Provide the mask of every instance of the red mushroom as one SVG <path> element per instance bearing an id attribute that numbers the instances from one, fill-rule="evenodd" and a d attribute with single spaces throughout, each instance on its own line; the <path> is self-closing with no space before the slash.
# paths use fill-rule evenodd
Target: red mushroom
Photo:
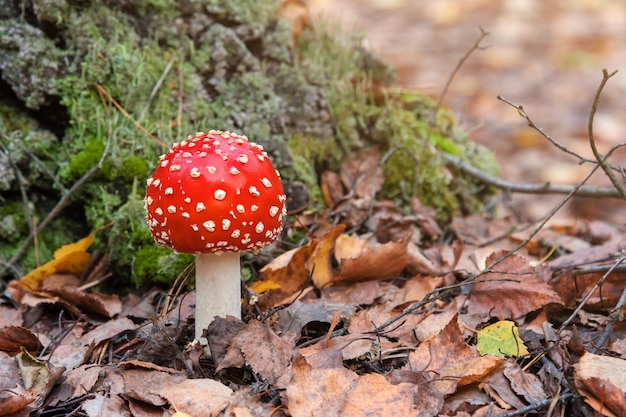
<path id="1" fill-rule="evenodd" d="M 168 153 L 161 156 L 159 165 L 148 180 L 145 200 L 148 224 L 155 241 L 159 244 L 179 252 L 196 254 L 196 301 L 195 336 L 198 340 L 215 316 L 223 317 L 230 315 L 241 318 L 240 289 L 241 285 L 239 251 L 256 251 L 271 244 L 280 234 L 286 210 L 283 188 L 279 175 L 261 146 L 238 134 L 213 130 L 207 133 L 200 133 L 172 146 Z"/>

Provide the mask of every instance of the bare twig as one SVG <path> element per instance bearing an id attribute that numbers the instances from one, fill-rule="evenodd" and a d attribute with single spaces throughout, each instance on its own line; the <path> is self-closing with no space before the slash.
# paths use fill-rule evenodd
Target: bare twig
<path id="1" fill-rule="evenodd" d="M 152 101 L 158 92 L 164 81 L 167 76 L 171 70 L 177 58 L 172 57 L 164 69 L 160 77 L 155 84 L 148 99 L 148 101 L 145 106 L 137 120 L 137 123 L 141 124 L 142 121 L 150 107 Z"/>
<path id="2" fill-rule="evenodd" d="M 498 417 L 514 417 L 524 415 L 536 410 L 547 406 L 551 404 L 555 399 L 551 398 L 547 398 L 547 399 L 534 403 L 522 408 L 509 412 L 502 414 L 498 414 Z M 557 400 L 562 402 L 574 396 L 570 393 L 566 393 L 559 396 Z"/>
<path id="3" fill-rule="evenodd" d="M 473 45 L 464 55 L 459 61 L 450 75 L 447 80 L 443 90 L 439 97 L 434 111 L 434 115 L 436 116 L 447 93 L 456 75 L 474 51 L 479 50 L 483 50 L 489 47 L 479 45 L 485 37 L 490 34 L 481 26 L 479 26 L 480 31 L 480 35 Z"/>
<path id="4" fill-rule="evenodd" d="M 595 346 L 598 351 L 606 348 L 609 339 L 614 330 L 617 321 L 622 321 L 624 318 L 623 309 L 626 304 L 626 285 L 616 305 L 610 313 L 609 315 L 609 319 L 600 337 L 596 342 Z"/>
<path id="5" fill-rule="evenodd" d="M 621 264 L 626 261 L 626 255 L 622 254 L 617 258 L 612 266 L 595 284 L 583 298 L 579 304 L 566 320 L 562 323 L 557 332 L 559 334 L 570 324 L 580 311 L 593 295 L 603 284 L 610 274 Z"/>
<path id="6" fill-rule="evenodd" d="M 619 192 L 623 199 L 626 199 L 626 189 L 622 183 L 617 178 L 613 170 L 606 161 L 607 156 L 602 155 L 598 150 L 595 142 L 593 129 L 594 119 L 599 103 L 602 91 L 608 80 L 616 74 L 617 70 L 614 71 L 609 74 L 607 70 L 603 68 L 603 77 L 597 90 L 594 98 L 588 121 L 588 137 L 590 144 L 592 150 L 597 162 L 601 167 L 617 191 Z"/>

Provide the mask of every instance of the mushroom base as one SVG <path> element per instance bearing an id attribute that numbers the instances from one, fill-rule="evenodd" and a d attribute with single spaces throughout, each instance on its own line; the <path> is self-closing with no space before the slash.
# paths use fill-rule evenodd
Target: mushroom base
<path id="1" fill-rule="evenodd" d="M 204 329 L 206 329 L 216 316 L 223 317 L 230 315 L 241 319 L 241 289 L 240 266 L 240 256 L 238 252 L 223 252 L 218 254 L 212 253 L 196 254 L 196 304 L 195 327 L 195 339 L 200 340 Z"/>

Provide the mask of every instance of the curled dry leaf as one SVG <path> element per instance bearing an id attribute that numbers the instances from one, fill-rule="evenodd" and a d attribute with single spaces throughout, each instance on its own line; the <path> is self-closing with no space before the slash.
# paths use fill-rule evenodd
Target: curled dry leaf
<path id="1" fill-rule="evenodd" d="M 18 354 L 23 349 L 24 349 L 32 354 L 38 354 L 42 348 L 42 345 L 38 338 L 29 330 L 21 326 L 7 326 L 0 329 L 0 350 L 8 353 L 12 355 Z"/>
<path id="2" fill-rule="evenodd" d="M 580 359 L 579 363 L 575 365 L 575 385 L 584 397 L 586 402 L 599 413 L 612 417 L 623 416 L 626 409 L 626 360 L 620 358 L 616 358 L 589 353 L 585 353 Z"/>
<path id="3" fill-rule="evenodd" d="M 276 13 L 277 17 L 288 20 L 292 26 L 292 33 L 290 41 L 290 48 L 294 50 L 298 42 L 298 40 L 303 30 L 310 25 L 310 14 L 306 2 L 303 0 L 284 0 Z"/>
<path id="4" fill-rule="evenodd" d="M 338 258 L 339 265 L 337 275 L 334 280 L 343 284 L 354 282 L 396 277 L 405 269 L 408 263 L 407 248 L 409 240 L 405 238 L 401 241 L 370 245 L 357 245 L 355 250 L 350 257 L 342 258 Z"/>

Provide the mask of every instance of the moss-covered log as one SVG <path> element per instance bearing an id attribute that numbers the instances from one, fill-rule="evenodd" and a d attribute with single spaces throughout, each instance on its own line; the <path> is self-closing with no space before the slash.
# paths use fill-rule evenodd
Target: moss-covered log
<path id="1" fill-rule="evenodd" d="M 0 256 L 4 277 L 20 275 L 51 256 L 54 249 L 106 224 L 114 225 L 98 234 L 98 248 L 108 253 L 112 270 L 120 277 L 130 275 L 135 282 L 172 280 L 188 259 L 154 245 L 145 224 L 142 200 L 146 179 L 164 148 L 196 131 L 216 129 L 237 131 L 264 145 L 287 182 L 302 181 L 315 199 L 319 169 L 335 167 L 348 155 L 364 147 L 377 146 L 384 150 L 395 149 L 385 165 L 386 177 L 385 196 L 404 201 L 416 192 L 423 202 L 438 209 L 442 218 L 480 208 L 489 190 L 447 168 L 438 153 L 446 151 L 489 171 L 496 170 L 491 153 L 471 142 L 446 111 L 436 111 L 434 101 L 418 94 L 384 93 L 394 78 L 388 67 L 360 46 L 360 39 L 332 34 L 320 27 L 302 32 L 296 50 L 290 49 L 291 22 L 277 18 L 278 0 L 137 0 L 133 1 L 57 0 L 0 0 Z M 69 197 L 67 205 L 37 238 L 24 254 L 17 253 L 22 243 L 76 182 L 100 162 L 98 171 Z M 18 260 L 6 268 L 8 259 Z"/>

